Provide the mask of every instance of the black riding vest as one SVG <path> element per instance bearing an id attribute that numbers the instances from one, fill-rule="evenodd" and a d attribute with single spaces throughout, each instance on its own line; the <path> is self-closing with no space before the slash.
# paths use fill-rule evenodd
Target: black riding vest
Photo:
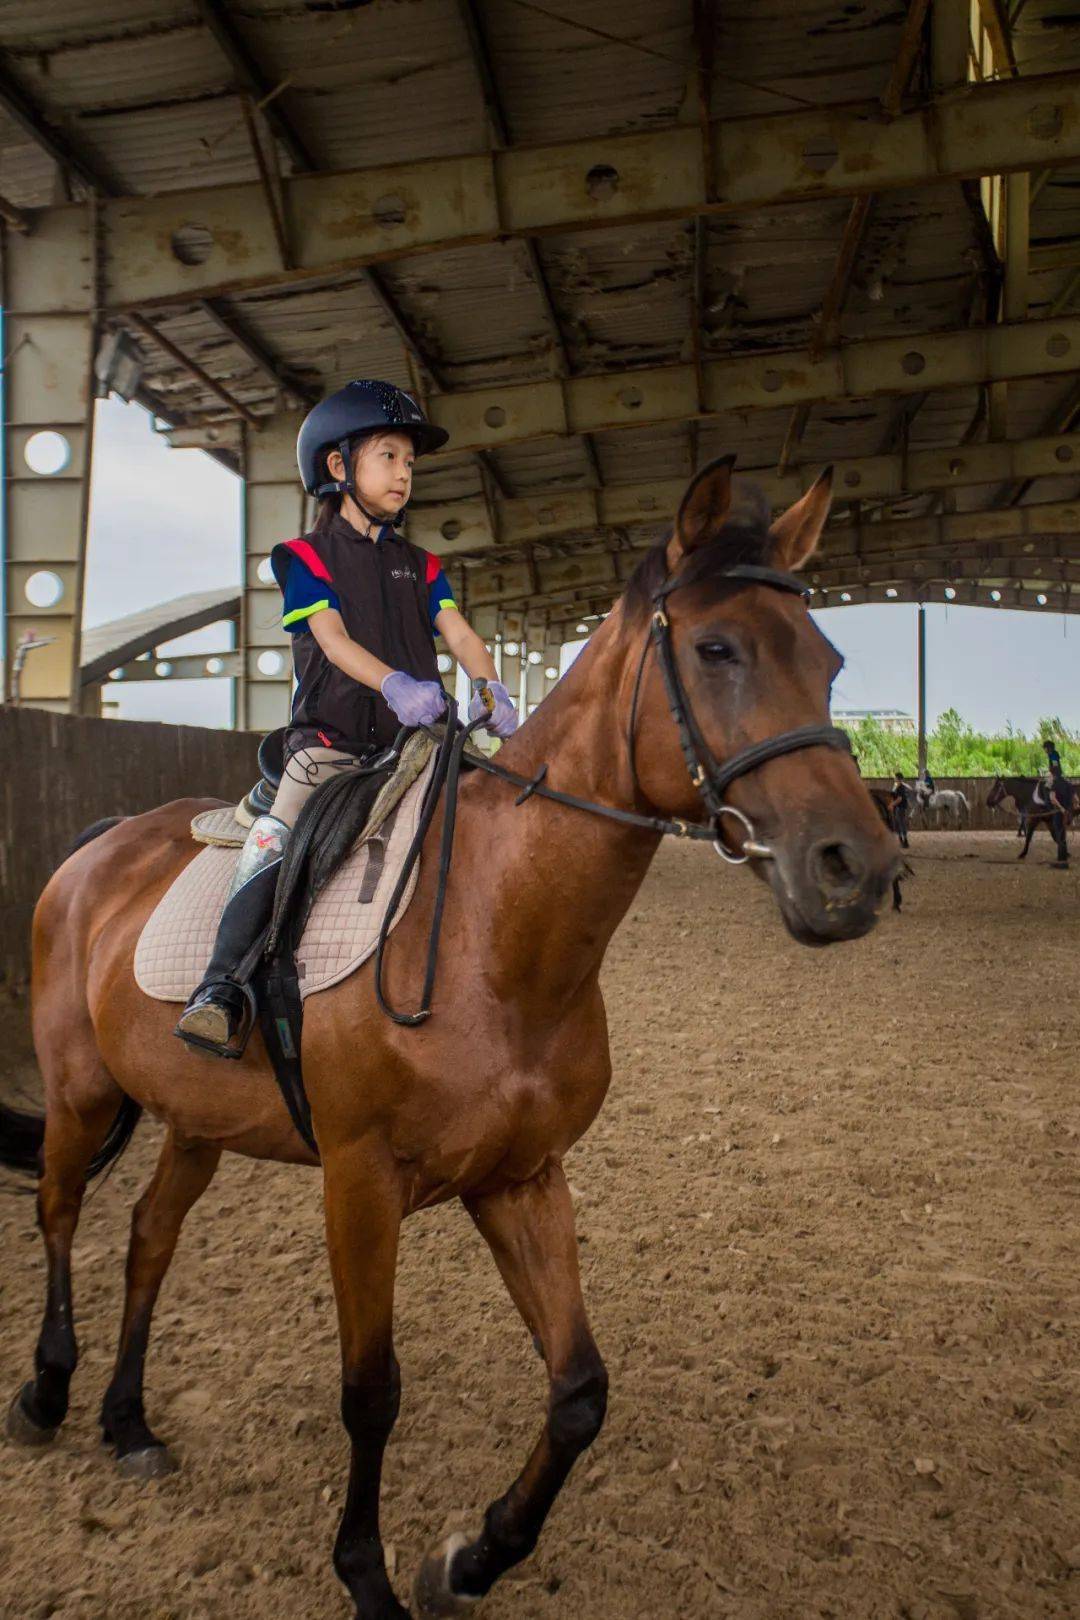
<path id="1" fill-rule="evenodd" d="M 396 534 L 374 541 L 361 535 L 344 519 L 337 515 L 328 527 L 276 546 L 270 556 L 274 575 L 283 592 L 293 558 L 300 558 L 316 577 L 331 585 L 339 598 L 341 615 L 349 637 L 392 668 L 423 680 L 440 681 L 428 608 L 428 586 L 440 568 L 436 558 Z M 362 755 L 390 744 L 401 726 L 381 695 L 331 664 L 312 632 L 293 636 L 293 656 L 297 684 L 287 751 L 319 741 Z"/>

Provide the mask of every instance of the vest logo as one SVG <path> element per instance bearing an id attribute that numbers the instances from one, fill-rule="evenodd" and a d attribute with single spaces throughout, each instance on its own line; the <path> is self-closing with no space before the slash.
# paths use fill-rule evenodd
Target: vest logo
<path id="1" fill-rule="evenodd" d="M 390 577 L 395 580 L 407 580 L 415 584 L 418 577 L 415 572 L 405 567 L 392 567 L 390 570 Z"/>

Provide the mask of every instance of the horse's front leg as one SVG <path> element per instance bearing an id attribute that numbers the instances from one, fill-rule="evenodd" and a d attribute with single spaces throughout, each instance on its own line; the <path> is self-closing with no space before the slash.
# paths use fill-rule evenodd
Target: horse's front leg
<path id="1" fill-rule="evenodd" d="M 1026 826 L 1024 846 L 1017 859 L 1022 860 L 1027 856 L 1034 834 L 1037 829 L 1039 823 L 1037 818 L 1030 816 L 1026 817 Z"/>
<path id="2" fill-rule="evenodd" d="M 457 1533 L 428 1553 L 418 1577 L 415 1598 L 422 1616 L 449 1616 L 465 1611 L 507 1570 L 524 1559 L 534 1548 L 547 1515 L 579 1454 L 597 1437 L 606 1412 L 607 1374 L 589 1329 L 581 1293 L 572 1206 L 561 1164 L 553 1161 L 533 1180 L 486 1197 L 465 1202 L 491 1249 L 506 1286 L 544 1356 L 551 1384 L 546 1423 L 524 1468 L 507 1492 L 488 1508 L 481 1533 L 472 1541 Z"/>
<path id="3" fill-rule="evenodd" d="M 342 1418 L 351 1442 L 351 1465 L 347 1497 L 334 1548 L 334 1566 L 356 1605 L 357 1620 L 408 1620 L 408 1611 L 397 1601 L 387 1575 L 379 1524 L 379 1500 L 383 1457 L 400 1405 L 400 1377 L 392 1339 L 393 1296 L 402 1205 L 401 1188 L 392 1169 L 376 1145 L 363 1141 L 324 1154 L 324 1193 L 328 1249 L 337 1303 L 342 1359 Z"/>

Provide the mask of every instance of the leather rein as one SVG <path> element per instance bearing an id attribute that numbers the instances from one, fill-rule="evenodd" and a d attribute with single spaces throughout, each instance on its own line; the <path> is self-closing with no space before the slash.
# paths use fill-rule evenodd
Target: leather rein
<path id="1" fill-rule="evenodd" d="M 802 726 L 749 745 L 719 764 L 712 755 L 697 723 L 676 663 L 666 604 L 671 594 L 687 582 L 670 575 L 653 597 L 653 612 L 636 673 L 627 732 L 628 755 L 635 792 L 642 796 L 635 760 L 636 728 L 640 694 L 649 649 L 654 649 L 663 677 L 668 702 L 692 784 L 698 792 L 709 819 L 707 824 L 655 816 L 605 805 L 546 786 L 547 763 L 530 779 L 477 752 L 469 754 L 469 764 L 518 788 L 515 807 L 534 795 L 626 825 L 664 835 L 708 841 L 729 865 L 775 858 L 773 848 L 759 840 L 747 814 L 724 802 L 724 794 L 734 781 L 769 761 L 811 747 L 823 746 L 851 753 L 848 735 L 831 724 Z M 474 732 L 486 724 L 487 714 L 464 726 L 458 722 L 456 701 L 449 699 L 443 731 L 425 727 L 438 742 L 438 755 L 417 828 L 381 925 L 375 959 L 375 992 L 379 1008 L 399 1025 L 416 1026 L 430 1016 L 446 886 L 451 862 L 460 772 L 466 748 Z M 446 804 L 440 848 L 438 876 L 420 1009 L 411 1015 L 398 1012 L 386 1001 L 382 984 L 384 947 L 445 786 Z M 736 564 L 722 571 L 721 579 L 762 585 L 807 599 L 810 590 L 792 573 L 751 564 Z M 742 851 L 734 851 L 723 842 L 722 818 L 733 817 L 744 830 Z"/>

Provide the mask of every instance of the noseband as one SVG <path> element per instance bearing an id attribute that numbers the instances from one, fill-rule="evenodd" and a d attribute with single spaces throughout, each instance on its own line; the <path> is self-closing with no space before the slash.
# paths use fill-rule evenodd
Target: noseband
<path id="1" fill-rule="evenodd" d="M 636 724 L 640 690 L 649 647 L 653 647 L 663 676 L 669 706 L 692 783 L 701 797 L 711 825 L 689 835 L 710 837 L 718 854 L 731 864 L 742 864 L 750 859 L 773 859 L 773 848 L 759 841 L 750 818 L 735 807 L 724 802 L 724 794 L 734 781 L 769 761 L 809 747 L 824 746 L 851 753 L 851 744 L 845 732 L 832 725 L 798 727 L 745 747 L 718 765 L 699 728 L 677 666 L 666 607 L 669 596 L 688 582 L 669 576 L 653 597 L 654 611 L 636 675 L 627 734 L 628 751 L 635 792 L 641 794 L 635 755 Z M 808 600 L 810 592 L 795 574 L 752 564 L 738 564 L 722 570 L 722 579 L 763 585 Z M 733 852 L 723 841 L 722 818 L 731 817 L 741 825 L 745 836 L 741 853 Z"/>

